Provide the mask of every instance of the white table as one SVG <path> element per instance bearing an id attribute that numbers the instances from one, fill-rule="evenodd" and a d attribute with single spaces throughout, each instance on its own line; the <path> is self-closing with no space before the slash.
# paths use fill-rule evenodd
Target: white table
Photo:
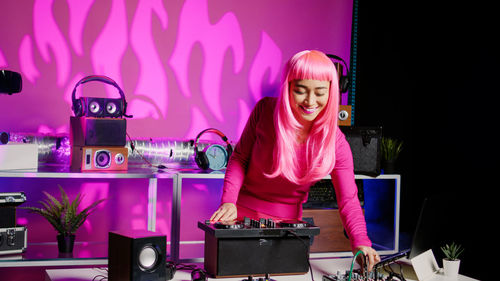
<path id="1" fill-rule="evenodd" d="M 79 268 L 77 269 L 58 269 L 46 270 L 45 281 L 80 281 L 78 280 L 87 281 L 91 280 L 98 275 L 102 275 L 107 276 L 107 271 L 102 268 Z M 333 274 L 337 272 L 337 270 L 344 271 L 350 269 L 352 258 L 330 258 L 328 259 L 311 259 L 311 265 L 315 281 L 319 281 L 322 280 L 322 276 L 326 274 Z M 311 275 L 309 273 L 301 275 L 274 275 L 269 277 L 277 281 L 281 280 L 294 281 L 298 281 L 311 280 Z M 190 271 L 180 270 L 175 273 L 173 281 L 191 280 Z M 240 281 L 247 278 L 238 277 L 236 278 L 216 278 L 218 279 L 209 278 L 209 280 L 232 281 Z M 357 264 L 354 268 L 360 268 Z M 101 280 L 97 276 L 96 280 Z M 202 267 L 201 263 L 198 267 Z"/>
<path id="2" fill-rule="evenodd" d="M 106 268 L 99 268 L 94 268 L 60 269 L 50 269 L 46 271 L 45 281 L 89 281 L 93 279 L 98 280 L 102 279 L 97 275 L 107 276 Z M 344 274 L 351 267 L 352 258 L 326 258 L 324 259 L 310 259 L 311 267 L 313 272 L 314 280 L 318 281 L 322 280 L 323 275 L 328 275 L 335 274 L 339 271 Z M 399 272 L 399 263 L 404 269 L 404 278 L 409 281 L 417 281 L 416 276 L 408 260 L 402 259 L 397 264 L 393 264 L 392 267 L 395 272 Z M 309 272 L 307 274 L 297 275 L 272 275 L 271 278 L 277 281 L 283 280 L 290 281 L 306 281 L 311 280 L 311 276 Z M 190 271 L 181 270 L 176 272 L 172 281 L 180 281 L 191 280 Z M 247 278 L 239 277 L 234 278 L 208 278 L 208 280 L 231 281 L 241 281 Z M 440 273 L 431 281 L 455 281 L 447 278 Z M 456 281 L 477 281 L 477 280 L 463 275 L 459 275 Z M 354 267 L 357 270 L 359 267 L 356 263 Z M 202 267 L 202 264 L 197 264 L 198 267 Z"/>

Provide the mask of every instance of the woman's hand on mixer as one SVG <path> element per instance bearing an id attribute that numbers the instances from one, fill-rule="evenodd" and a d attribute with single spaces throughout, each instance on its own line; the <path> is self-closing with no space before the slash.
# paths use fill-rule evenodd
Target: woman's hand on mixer
<path id="1" fill-rule="evenodd" d="M 219 206 L 219 207 L 213 214 L 210 219 L 211 222 L 224 221 L 229 221 L 236 220 L 237 216 L 237 209 L 234 203 L 224 203 Z"/>

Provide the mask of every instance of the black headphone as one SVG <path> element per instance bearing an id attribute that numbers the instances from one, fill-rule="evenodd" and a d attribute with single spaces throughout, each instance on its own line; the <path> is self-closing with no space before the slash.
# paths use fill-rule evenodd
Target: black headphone
<path id="1" fill-rule="evenodd" d="M 226 162 L 227 163 L 231 155 L 233 150 L 231 145 L 229 142 L 227 137 L 220 131 L 214 128 L 209 128 L 200 132 L 197 136 L 194 143 L 194 153 L 195 161 L 199 168 L 205 170 L 209 169 L 209 162 L 207 157 L 205 153 L 206 150 L 209 146 L 203 151 L 199 151 L 198 148 L 198 143 L 200 138 L 204 133 L 209 132 L 214 133 L 220 136 L 221 138 L 226 144 L 227 157 Z"/>
<path id="2" fill-rule="evenodd" d="M 126 114 L 127 102 L 126 102 L 124 93 L 115 81 L 106 76 L 100 75 L 92 75 L 82 78 L 75 86 L 72 93 L 72 108 L 76 117 L 86 116 L 87 117 L 109 117 L 120 118 L 123 116 L 131 118 L 132 116 Z M 98 98 L 84 97 L 76 99 L 76 88 L 80 85 L 91 81 L 99 81 L 114 86 L 118 91 L 120 95 L 120 99 Z"/>
<path id="3" fill-rule="evenodd" d="M 340 73 L 339 82 L 339 89 L 340 93 L 345 93 L 348 91 L 350 80 L 350 74 L 349 69 L 347 64 L 341 57 L 331 54 L 326 54 L 327 57 L 332 58 L 336 60 L 341 61 L 346 69 L 346 74 L 344 77 L 343 73 Z"/>

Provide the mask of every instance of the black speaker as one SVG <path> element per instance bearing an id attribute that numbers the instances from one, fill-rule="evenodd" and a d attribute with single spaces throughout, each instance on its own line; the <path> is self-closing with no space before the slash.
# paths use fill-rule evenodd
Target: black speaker
<path id="1" fill-rule="evenodd" d="M 345 135 L 346 139 L 350 146 L 352 152 L 354 165 L 354 173 L 359 174 L 375 177 L 381 174 L 381 160 L 382 156 L 381 149 L 382 127 L 340 127 L 342 131 Z"/>
<path id="2" fill-rule="evenodd" d="M 73 146 L 118 146 L 122 147 L 126 145 L 126 119 L 118 118 L 103 118 L 81 117 L 70 117 L 70 144 Z"/>
<path id="3" fill-rule="evenodd" d="M 84 116 L 89 117 L 105 117 L 110 118 L 133 117 L 126 114 L 126 110 L 127 104 L 123 90 L 119 86 L 115 81 L 108 77 L 96 75 L 92 75 L 83 78 L 76 84 L 72 92 L 72 108 L 76 117 Z M 76 98 L 76 90 L 79 85 L 90 82 L 91 81 L 99 81 L 114 86 L 118 91 L 121 97 L 114 99 L 108 98 L 86 97 Z"/>
<path id="4" fill-rule="evenodd" d="M 211 235 L 205 235 L 205 244 L 204 267 L 208 274 L 213 277 L 228 277 L 258 275 L 273 274 L 303 274 L 309 271 L 308 265 L 310 237 L 277 237 L 255 238 L 230 238 L 228 239 L 218 238 Z"/>
<path id="5" fill-rule="evenodd" d="M 162 235 L 154 232 L 146 231 L 115 231 L 109 232 L 108 251 L 108 280 L 113 281 L 165 281 L 167 277 L 166 272 L 166 258 L 167 254 L 166 249 L 166 235 Z"/>

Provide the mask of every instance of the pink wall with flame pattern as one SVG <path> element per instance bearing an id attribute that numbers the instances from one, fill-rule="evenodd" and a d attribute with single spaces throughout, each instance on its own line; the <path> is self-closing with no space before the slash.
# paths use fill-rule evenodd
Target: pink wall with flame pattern
<path id="1" fill-rule="evenodd" d="M 128 123 L 128 131 L 132 138 L 150 137 L 194 138 L 199 131 L 209 127 L 215 127 L 225 132 L 232 141 L 236 141 L 254 104 L 262 97 L 276 95 L 283 63 L 293 54 L 304 49 L 316 49 L 339 55 L 349 62 L 352 9 L 352 1 L 336 0 L 300 1 L 260 1 L 198 0 L 176 1 L 142 0 L 136 1 L 115 0 L 103 1 L 85 0 L 73 1 L 35 0 L 31 1 L 6 1 L 1 4 L 2 23 L 0 27 L 0 68 L 18 71 L 22 74 L 24 83 L 23 93 L 12 96 L 0 95 L 0 130 L 33 133 L 68 133 L 71 110 L 71 93 L 77 81 L 86 75 L 97 74 L 109 76 L 117 82 L 124 91 L 129 104 L 128 113 L 134 116 Z M 77 96 L 101 96 L 118 97 L 118 92 L 109 86 L 89 83 L 78 88 Z"/>
<path id="2" fill-rule="evenodd" d="M 197 0 L 175 1 L 143 0 L 134 1 L 116 0 L 99 1 L 89 0 L 27 0 L 23 1 L 3 1 L 0 7 L 0 69 L 8 69 L 20 72 L 23 77 L 23 92 L 12 96 L 0 95 L 0 131 L 45 134 L 68 134 L 71 114 L 71 93 L 75 85 L 82 77 L 93 74 L 106 75 L 115 80 L 124 91 L 129 105 L 127 112 L 135 117 L 127 120 L 127 131 L 132 138 L 161 138 L 192 139 L 206 127 L 215 127 L 224 132 L 232 142 L 236 142 L 255 103 L 264 96 L 276 96 L 284 62 L 296 52 L 306 49 L 317 49 L 340 56 L 349 62 L 352 13 L 352 1 L 336 0 L 289 0 L 271 1 Z M 87 221 L 79 233 L 79 241 L 101 241 L 107 239 L 107 230 L 119 228 L 145 229 L 147 225 L 147 181 L 139 179 L 123 182 L 116 181 L 43 179 L 5 179 L 0 179 L 0 192 L 26 191 L 30 206 L 43 198 L 42 189 L 58 195 L 57 184 L 62 185 L 72 197 L 79 191 L 85 194 L 84 206 L 98 198 L 110 197 Z M 197 220 L 205 219 L 218 205 L 220 191 L 203 182 L 196 182 L 183 189 L 183 208 L 182 227 L 195 229 Z M 55 232 L 40 218 L 21 211 L 18 216 L 18 222 L 29 226 L 29 242 L 54 241 Z M 169 182 L 159 185 L 156 226 L 158 231 L 169 234 L 171 199 Z M 112 87 L 94 81 L 79 87 L 77 96 L 118 97 L 118 92 Z M 181 233 L 182 240 L 203 240 L 201 232 L 186 230 Z M 347 96 L 343 96 L 342 103 L 347 103 Z"/>

